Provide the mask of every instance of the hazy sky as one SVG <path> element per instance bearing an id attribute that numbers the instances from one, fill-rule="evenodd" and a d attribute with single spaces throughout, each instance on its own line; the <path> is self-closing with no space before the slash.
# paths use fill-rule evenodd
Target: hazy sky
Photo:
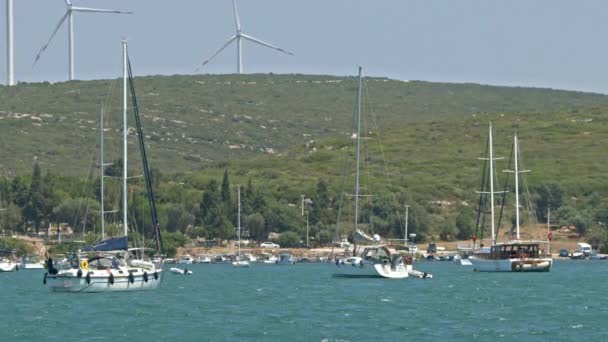
<path id="1" fill-rule="evenodd" d="M 608 45 L 605 38 L 608 32 L 608 0 L 511 0 L 507 1 L 475 0 L 239 0 L 238 4 L 243 32 L 296 53 L 292 57 L 244 41 L 244 71 L 248 73 L 300 73 L 350 75 L 355 74 L 357 65 L 363 65 L 365 74 L 407 80 L 420 80 L 548 87 L 608 93 Z M 210 55 L 235 33 L 231 0 L 74 0 L 75 5 L 135 11 L 134 15 L 120 15 L 75 13 L 75 73 L 78 79 L 113 78 L 120 75 L 120 38 L 127 36 L 135 74 L 193 74 L 197 64 Z M 32 67 L 35 55 L 65 11 L 64 0 L 15 0 L 16 44 L 16 78 L 22 81 L 67 80 L 67 25 L 62 28 L 38 64 Z M 236 48 L 231 46 L 200 72 L 207 73 L 234 73 L 236 69 Z M 1 0 L 1 24 L 2 49 L 0 78 L 6 81 L 5 0 Z"/>

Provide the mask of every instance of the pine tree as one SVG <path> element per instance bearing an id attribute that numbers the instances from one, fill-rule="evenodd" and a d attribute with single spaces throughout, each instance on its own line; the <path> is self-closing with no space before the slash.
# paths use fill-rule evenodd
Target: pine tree
<path id="1" fill-rule="evenodd" d="M 28 197 L 26 205 L 24 209 L 24 215 L 27 221 L 31 222 L 35 229 L 37 235 L 44 215 L 44 203 L 41 174 L 40 168 L 37 162 L 33 170 Z"/>
<path id="2" fill-rule="evenodd" d="M 227 170 L 225 170 L 223 177 L 221 188 L 221 199 L 227 211 L 228 210 L 230 209 L 231 201 L 230 188 L 230 184 Z"/>

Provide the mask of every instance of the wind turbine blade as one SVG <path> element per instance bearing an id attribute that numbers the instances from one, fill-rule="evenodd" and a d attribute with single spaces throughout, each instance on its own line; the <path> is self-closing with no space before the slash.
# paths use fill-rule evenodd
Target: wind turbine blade
<path id="1" fill-rule="evenodd" d="M 235 36 L 233 36 L 219 49 L 209 58 L 200 64 L 199 67 L 197 67 L 195 71 L 198 72 L 199 70 L 213 59 L 230 44 L 237 38 L 236 34 Z"/>
<path id="2" fill-rule="evenodd" d="M 47 41 L 41 48 L 36 56 L 34 63 L 34 65 L 36 64 L 44 52 L 48 47 L 50 43 L 60 28 L 61 26 L 67 18 L 69 14 L 69 9 L 63 16 L 58 23 L 55 28 L 50 37 Z"/>
<path id="3" fill-rule="evenodd" d="M 236 4 L 236 0 L 234 0 L 232 1 L 233 5 L 234 16 L 235 18 L 235 23 L 237 31 L 240 31 L 240 22 L 239 18 Z"/>
<path id="4" fill-rule="evenodd" d="M 124 14 L 133 14 L 133 12 L 129 11 L 112 10 L 108 9 L 101 9 L 82 7 L 72 7 L 73 12 L 74 11 L 83 12 L 92 12 L 103 13 Z"/>
<path id="5" fill-rule="evenodd" d="M 69 5 L 67 6 L 71 5 L 71 4 L 70 0 L 65 0 L 66 5 Z"/>
<path id="6" fill-rule="evenodd" d="M 241 36 L 246 39 L 258 44 L 271 48 L 286 54 L 290 55 L 294 55 L 294 54 L 281 48 L 277 47 L 265 42 L 258 39 L 242 33 Z"/>

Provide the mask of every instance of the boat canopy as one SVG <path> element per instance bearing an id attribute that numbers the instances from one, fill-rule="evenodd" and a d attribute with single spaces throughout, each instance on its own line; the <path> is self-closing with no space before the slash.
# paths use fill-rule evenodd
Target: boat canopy
<path id="1" fill-rule="evenodd" d="M 87 246 L 82 249 L 82 251 L 105 251 L 103 252 L 111 251 L 128 250 L 128 239 L 126 235 L 122 237 L 112 237 L 108 239 L 102 241 L 95 245 L 91 246 Z"/>

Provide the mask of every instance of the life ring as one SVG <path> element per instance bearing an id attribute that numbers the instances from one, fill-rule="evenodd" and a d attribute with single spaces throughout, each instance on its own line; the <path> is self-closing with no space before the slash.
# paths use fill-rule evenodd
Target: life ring
<path id="1" fill-rule="evenodd" d="M 83 269 L 88 269 L 88 261 L 83 259 L 83 260 L 80 261 L 80 268 Z"/>
<path id="2" fill-rule="evenodd" d="M 405 262 L 407 265 L 411 265 L 413 261 L 413 259 L 411 255 L 407 255 L 405 258 Z"/>

